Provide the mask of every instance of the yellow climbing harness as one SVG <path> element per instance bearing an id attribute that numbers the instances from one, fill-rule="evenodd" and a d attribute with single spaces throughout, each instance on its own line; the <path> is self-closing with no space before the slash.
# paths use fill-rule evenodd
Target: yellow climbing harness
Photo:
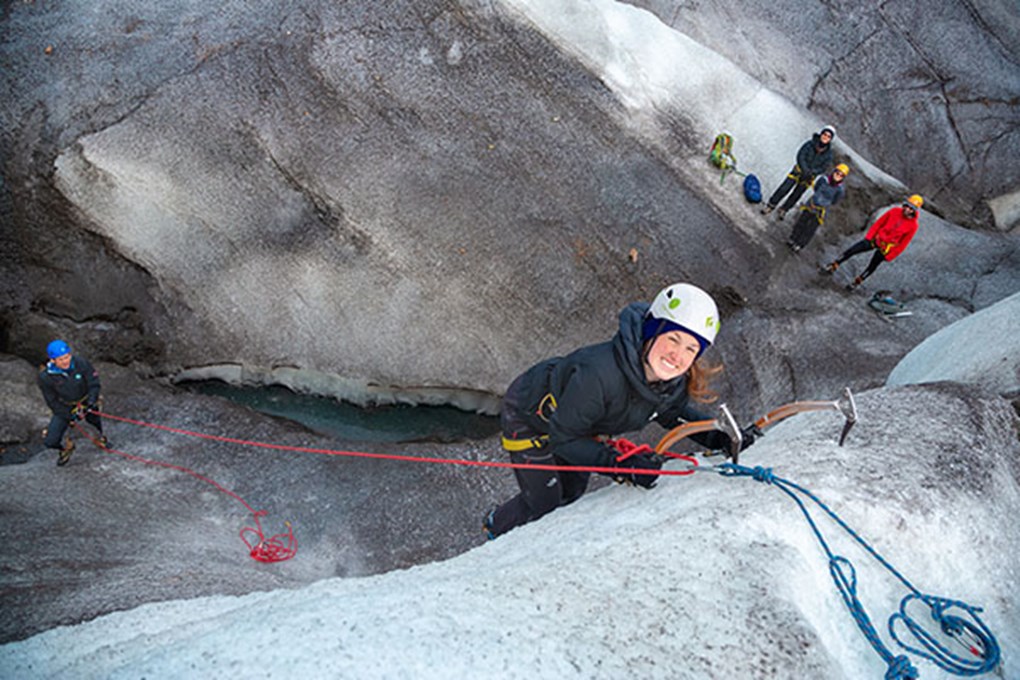
<path id="1" fill-rule="evenodd" d="M 535 448 L 542 448 L 547 444 L 548 438 L 547 434 L 533 436 L 529 438 L 513 439 L 502 437 L 502 444 L 504 449 L 511 452 L 516 452 L 523 451 Z M 543 421 L 548 422 L 552 414 L 556 411 L 557 405 L 556 400 L 551 392 L 543 396 L 536 408 L 535 414 Z"/>
<path id="2" fill-rule="evenodd" d="M 518 452 L 533 449 L 539 449 L 545 446 L 548 441 L 548 435 L 539 435 L 526 439 L 510 439 L 506 437 L 502 437 L 502 445 L 505 450 L 512 452 Z"/>
<path id="3" fill-rule="evenodd" d="M 804 186 L 809 190 L 813 184 L 813 177 L 803 178 L 803 172 L 798 163 L 787 176 L 790 179 L 796 183 Z"/>

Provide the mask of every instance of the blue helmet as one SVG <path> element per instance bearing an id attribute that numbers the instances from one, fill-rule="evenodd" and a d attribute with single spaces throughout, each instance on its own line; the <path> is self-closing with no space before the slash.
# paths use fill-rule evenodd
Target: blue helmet
<path id="1" fill-rule="evenodd" d="M 47 354 L 50 359 L 55 359 L 70 353 L 71 349 L 67 342 L 57 339 L 49 343 L 47 347 Z"/>

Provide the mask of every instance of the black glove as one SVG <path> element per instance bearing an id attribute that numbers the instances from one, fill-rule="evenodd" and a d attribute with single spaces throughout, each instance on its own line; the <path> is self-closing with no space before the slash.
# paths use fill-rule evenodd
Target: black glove
<path id="1" fill-rule="evenodd" d="M 756 438 L 764 436 L 764 432 L 754 423 L 752 423 L 741 430 L 742 441 L 741 444 L 741 451 L 745 450 L 755 442 Z"/>
<path id="2" fill-rule="evenodd" d="M 615 464 L 621 468 L 621 472 L 614 476 L 618 482 L 636 485 L 648 489 L 654 487 L 658 480 L 659 475 L 633 473 L 624 471 L 625 468 L 634 468 L 644 470 L 660 470 L 665 459 L 654 453 L 642 453 L 630 456 Z"/>

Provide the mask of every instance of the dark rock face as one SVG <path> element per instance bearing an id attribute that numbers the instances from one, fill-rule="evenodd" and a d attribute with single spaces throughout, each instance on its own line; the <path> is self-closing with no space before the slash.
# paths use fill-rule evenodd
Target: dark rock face
<path id="1" fill-rule="evenodd" d="M 29 357 L 41 340 L 61 328 L 98 356 L 96 325 L 113 318 L 145 319 L 142 325 L 118 324 L 120 356 L 151 355 L 148 362 L 163 369 L 235 361 L 269 370 L 280 365 L 394 385 L 459 386 L 496 391 L 537 356 L 567 348 L 563 339 L 534 332 L 535 328 L 572 328 L 570 343 L 599 339 L 612 329 L 617 308 L 677 278 L 745 287 L 758 266 L 748 245 L 651 153 L 621 133 L 602 111 L 615 105 L 600 85 L 538 37 L 490 12 L 442 4 L 368 4 L 359 10 L 323 7 L 300 17 L 257 19 L 246 12 L 245 38 L 215 39 L 183 23 L 170 22 L 171 38 L 153 35 L 136 48 L 195 51 L 145 90 L 111 116 L 86 106 L 86 97 L 65 104 L 91 119 L 77 129 L 19 127 L 11 140 L 15 239 L 26 252 L 7 323 L 10 349 Z M 104 53 L 121 54 L 147 30 L 142 18 L 128 31 L 116 21 L 86 28 L 104 34 Z M 119 99 L 114 83 L 100 79 L 87 94 Z M 8 21 L 27 24 L 43 8 L 21 8 Z M 47 58 L 55 67 L 74 57 L 66 47 Z M 47 150 L 43 159 L 21 153 L 37 142 Z M 27 179 L 44 184 L 46 197 L 32 195 Z M 62 269 L 67 250 L 75 254 L 73 266 Z M 40 96 L 39 89 L 21 88 L 23 97 Z M 39 250 L 37 239 L 60 245 Z M 688 243 L 704 244 L 693 257 Z"/>
<path id="2" fill-rule="evenodd" d="M 661 123 L 671 138 L 651 146 L 619 127 L 621 106 L 597 79 L 541 36 L 486 3 L 392 2 L 315 6 L 282 15 L 273 5 L 202 8 L 185 3 L 123 12 L 114 6 L 78 17 L 36 3 L 7 7 L 5 22 L 13 39 L 3 47 L 12 98 L 5 101 L 4 249 L 10 253 L 0 280 L 10 297 L 2 312 L 2 349 L 36 361 L 46 340 L 61 334 L 94 359 L 141 364 L 162 375 L 191 367 L 237 365 L 251 381 L 276 381 L 285 372 L 292 387 L 331 392 L 340 388 L 462 389 L 497 395 L 517 373 L 538 359 L 610 336 L 618 309 L 674 280 L 694 280 L 724 301 L 725 323 L 718 350 L 728 363 L 752 357 L 735 353 L 732 332 L 760 326 L 765 334 L 805 325 L 791 340 L 827 337 L 850 307 L 812 279 L 813 264 L 788 260 L 781 246 L 785 224 L 763 237 L 733 221 L 740 210 L 718 210 L 720 196 L 692 186 L 665 154 L 687 155 L 702 143 L 679 112 Z M 940 241 L 954 268 L 965 258 L 969 268 L 940 277 L 938 290 L 914 285 L 897 262 L 876 283 L 969 309 L 1000 299 L 1019 278 L 1015 242 L 948 227 Z M 855 185 L 847 219 L 826 229 L 816 242 L 851 235 L 885 193 Z M 889 366 L 934 327 L 917 324 L 880 339 Z M 877 385 L 885 375 L 830 342 L 819 342 L 812 360 L 869 366 L 860 377 Z M 810 377 L 781 387 L 782 397 L 813 386 Z M 779 364 L 799 362 L 781 340 Z M 950 308 L 932 318 L 938 323 L 956 318 Z M 946 271 L 941 253 L 931 263 Z"/>
<path id="3" fill-rule="evenodd" d="M 783 0 L 764 3 L 725 2 L 706 5 L 663 0 L 628 0 L 629 4 L 648 9 L 677 30 L 727 56 L 764 84 L 836 124 L 841 138 L 873 162 L 931 200 L 929 207 L 953 222 L 969 226 L 992 226 L 996 222 L 986 201 L 1018 192 L 1020 178 L 1015 160 L 1020 149 L 1020 20 L 1011 1 L 940 3 L 895 2 L 855 7 Z M 1011 210 L 1011 217 L 1000 216 L 999 228 L 1009 230 L 1017 226 L 1017 211 Z"/>

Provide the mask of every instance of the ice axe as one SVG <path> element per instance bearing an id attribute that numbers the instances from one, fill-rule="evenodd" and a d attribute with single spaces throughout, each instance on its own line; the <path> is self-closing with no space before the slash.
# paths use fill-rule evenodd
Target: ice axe
<path id="1" fill-rule="evenodd" d="M 857 411 L 853 395 L 849 388 L 845 388 L 842 396 L 834 401 L 801 401 L 788 403 L 766 414 L 753 423 L 753 427 L 760 430 L 797 413 L 822 410 L 834 410 L 843 414 L 845 421 L 838 443 L 842 446 L 848 433 L 857 420 Z M 658 454 L 665 454 L 671 446 L 682 439 L 694 434 L 716 430 L 722 431 L 730 437 L 730 448 L 729 455 L 735 465 L 738 461 L 743 439 L 741 431 L 726 404 L 721 404 L 720 415 L 717 419 L 688 422 L 672 429 L 661 439 L 655 449 Z"/>
<path id="2" fill-rule="evenodd" d="M 719 408 L 720 414 L 718 418 L 709 420 L 693 421 L 681 424 L 666 433 L 655 448 L 656 453 L 663 454 L 675 443 L 694 434 L 718 430 L 723 432 L 730 437 L 730 448 L 729 455 L 735 465 L 737 462 L 743 439 L 740 429 L 726 404 L 721 404 Z"/>
<path id="3" fill-rule="evenodd" d="M 839 445 L 842 446 L 848 433 L 858 419 L 857 411 L 853 395 L 850 389 L 846 387 L 841 397 L 834 401 L 802 401 L 792 402 L 779 407 L 756 420 L 754 425 L 760 429 L 770 426 L 783 419 L 801 412 L 824 410 L 834 410 L 840 412 L 846 419 L 839 440 Z"/>

